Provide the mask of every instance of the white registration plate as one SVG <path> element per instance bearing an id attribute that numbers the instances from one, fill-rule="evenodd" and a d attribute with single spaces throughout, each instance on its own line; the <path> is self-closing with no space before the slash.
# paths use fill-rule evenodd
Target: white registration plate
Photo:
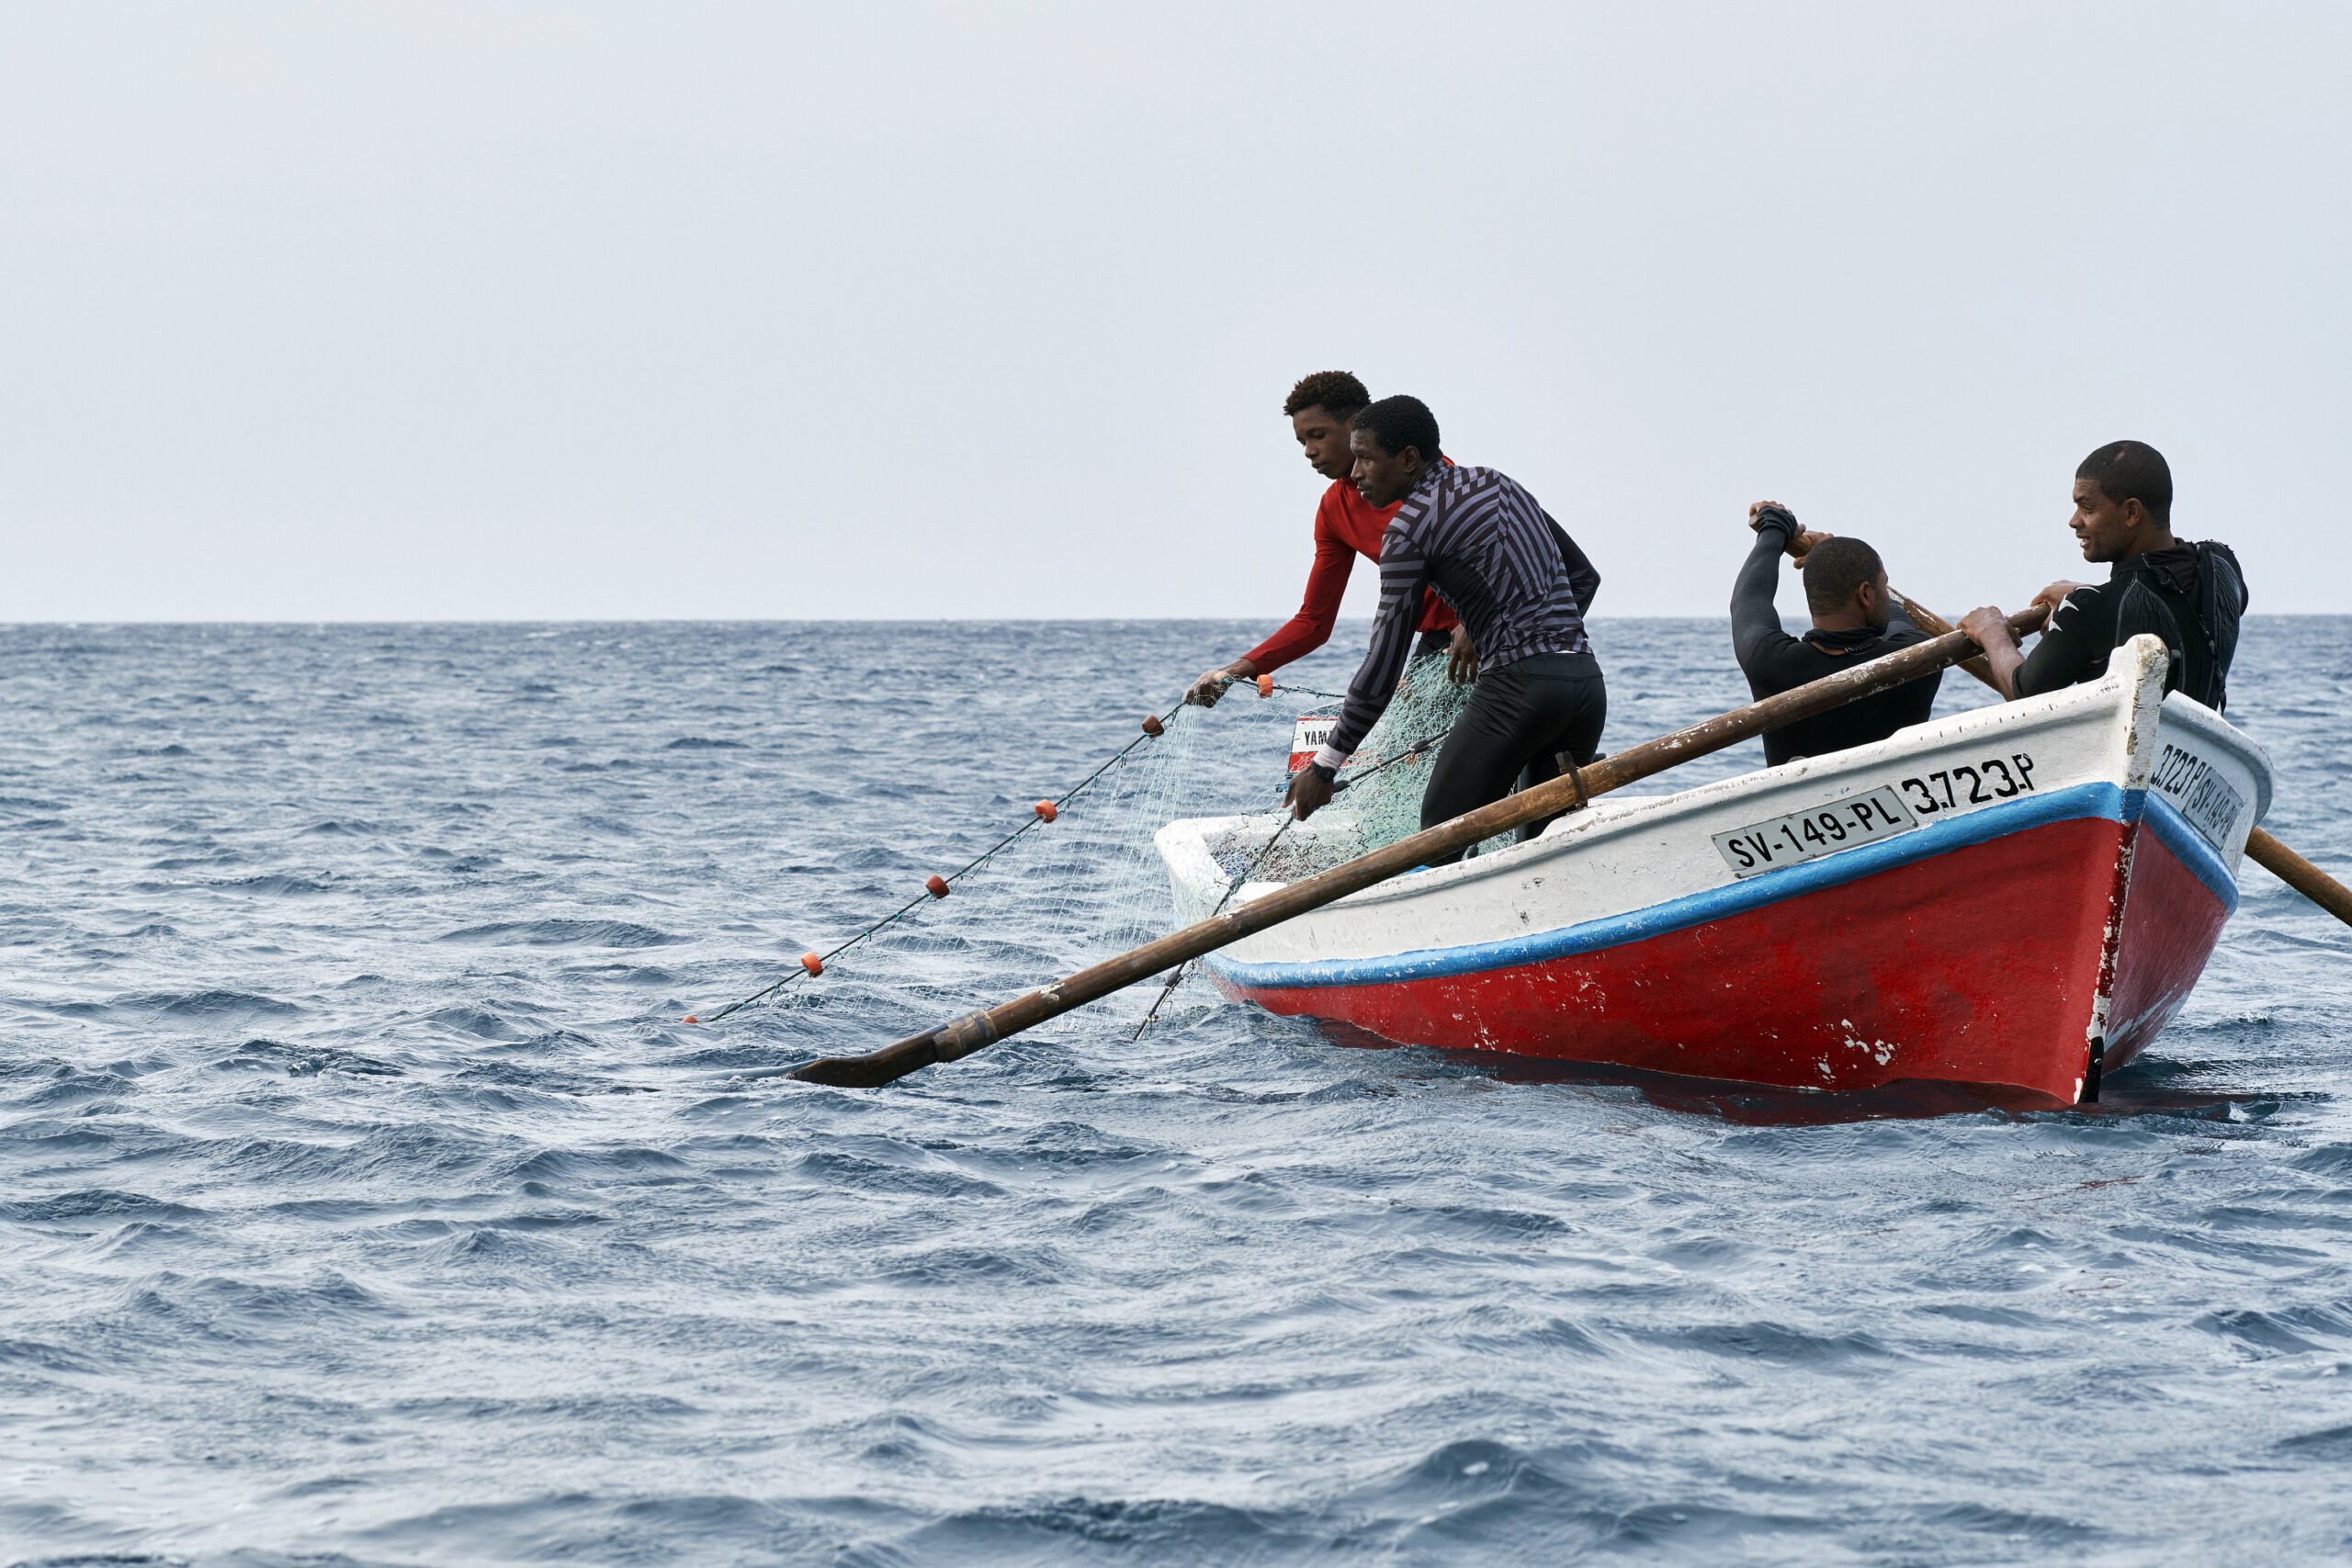
<path id="1" fill-rule="evenodd" d="M 1893 787 L 1880 787 L 1861 795 L 1715 835 L 1713 841 L 1736 876 L 1743 878 L 1911 830 L 1917 823 Z"/>

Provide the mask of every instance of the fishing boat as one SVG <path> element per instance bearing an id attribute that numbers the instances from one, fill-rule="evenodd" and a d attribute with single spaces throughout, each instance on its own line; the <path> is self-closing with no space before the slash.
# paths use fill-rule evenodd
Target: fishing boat
<path id="1" fill-rule="evenodd" d="M 2154 637 L 2117 649 L 2099 681 L 1911 727 L 1878 743 L 1656 796 L 1607 795 L 1556 819 L 1536 839 L 1389 880 L 1246 937 L 1204 960 L 1227 998 L 1318 1024 L 1345 1043 L 1424 1045 L 1805 1089 L 1854 1092 L 1919 1081 L 1979 1087 L 2001 1103 L 2061 1104 L 2095 1100 L 2102 1075 L 2126 1065 L 2163 1031 L 2195 986 L 2239 897 L 2236 874 L 2249 835 L 2269 808 L 2273 773 L 2263 749 L 2212 711 L 2164 687 L 2167 655 Z M 1157 835 L 1182 922 L 1266 895 L 1279 881 L 1234 882 L 1283 820 L 1272 814 L 1177 820 Z M 1338 818 L 1295 826 L 1287 839 L 1327 864 L 1369 847 Z"/>

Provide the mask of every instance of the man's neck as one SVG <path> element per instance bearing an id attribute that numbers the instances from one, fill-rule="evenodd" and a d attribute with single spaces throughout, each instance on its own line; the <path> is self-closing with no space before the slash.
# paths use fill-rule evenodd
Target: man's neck
<path id="1" fill-rule="evenodd" d="M 2132 547 L 2116 559 L 2119 565 L 2143 555 L 2156 553 L 2175 547 L 2177 542 L 2168 531 L 2151 533 L 2134 540 Z"/>
<path id="2" fill-rule="evenodd" d="M 1874 631 L 1882 629 L 1872 626 L 1857 613 L 1844 613 L 1827 616 L 1815 615 L 1813 620 L 1813 630 L 1824 633 L 1845 633 L 1868 630 Z"/>

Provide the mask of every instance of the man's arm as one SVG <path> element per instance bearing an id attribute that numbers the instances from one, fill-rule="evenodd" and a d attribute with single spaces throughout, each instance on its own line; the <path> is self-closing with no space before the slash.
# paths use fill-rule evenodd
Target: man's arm
<path id="1" fill-rule="evenodd" d="M 2098 585 L 2052 584 L 2034 603 L 2056 603 L 2030 657 L 2020 651 L 1999 608 L 1981 607 L 1962 619 L 1958 626 L 1983 647 L 1992 682 L 2004 698 L 2012 701 L 2074 684 L 2099 674 L 2114 638 L 2100 636 L 2099 626 L 2104 602 Z"/>
<path id="2" fill-rule="evenodd" d="M 1568 580 L 1581 615 L 1588 616 L 1591 614 L 1592 603 L 1601 580 L 1600 575 L 1568 533 L 1545 511 L 1544 518 L 1555 536 Z"/>
<path id="3" fill-rule="evenodd" d="M 1351 574 L 1356 552 L 1325 525 L 1319 507 L 1315 533 L 1316 550 L 1302 606 L 1293 617 L 1250 652 L 1229 664 L 1206 671 L 1186 690 L 1185 702 L 1212 707 L 1229 682 L 1268 673 L 1320 648 L 1330 637 Z"/>
<path id="4" fill-rule="evenodd" d="M 1794 640 L 1783 628 L 1775 605 L 1780 558 L 1801 530 L 1792 513 L 1774 502 L 1759 502 L 1751 508 L 1751 523 L 1757 539 L 1735 581 L 1730 606 L 1735 656 L 1742 670 L 1753 676 L 1768 652 Z"/>
<path id="5" fill-rule="evenodd" d="M 1963 616 L 1956 626 L 1983 648 L 1988 681 L 2005 700 L 2014 701 L 2019 696 L 2015 677 L 2024 659 L 2008 629 L 2005 614 L 1996 606 L 1982 606 Z"/>
<path id="6" fill-rule="evenodd" d="M 1302 820 L 1329 800 L 1337 770 L 1358 747 L 1390 703 L 1414 643 L 1423 592 L 1430 577 L 1430 563 L 1401 518 L 1385 535 L 1381 563 L 1382 592 L 1367 654 L 1350 685 L 1338 724 L 1312 763 L 1294 776 L 1286 799 Z"/>

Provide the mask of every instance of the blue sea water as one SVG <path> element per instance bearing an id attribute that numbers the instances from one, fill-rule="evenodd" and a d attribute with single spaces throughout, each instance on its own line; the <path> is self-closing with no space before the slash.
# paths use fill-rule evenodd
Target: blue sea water
<path id="1" fill-rule="evenodd" d="M 1164 816 L 1269 804 L 1293 707 L 1239 698 L 1187 721 L 937 905 L 724 1024 L 684 1026 L 895 907 L 1119 748 L 1195 671 L 1263 629 L 1198 622 L 982 626 L 19 626 L 0 640 L 0 1562 L 200 1563 L 2290 1563 L 2352 1558 L 2352 935 L 2249 864 L 2244 903 L 2185 1015 L 2094 1111 L 1915 1117 L 1609 1079 L 1532 1081 L 1432 1052 L 1352 1050 L 1187 987 L 1139 1043 L 1130 996 L 880 1091 L 832 1091 L 762 1076 L 812 1055 L 866 1050 L 1077 965 L 1166 918 L 1145 840 Z M 2342 874 L 2352 869 L 2352 620 L 2254 618 L 2233 678 L 2234 715 L 2279 763 L 2272 829 Z M 1720 622 L 1601 622 L 1615 749 L 1740 701 Z M 1356 630 L 1290 674 L 1337 690 Z M 1754 746 L 1691 767 L 1691 780 L 1757 764 Z"/>

